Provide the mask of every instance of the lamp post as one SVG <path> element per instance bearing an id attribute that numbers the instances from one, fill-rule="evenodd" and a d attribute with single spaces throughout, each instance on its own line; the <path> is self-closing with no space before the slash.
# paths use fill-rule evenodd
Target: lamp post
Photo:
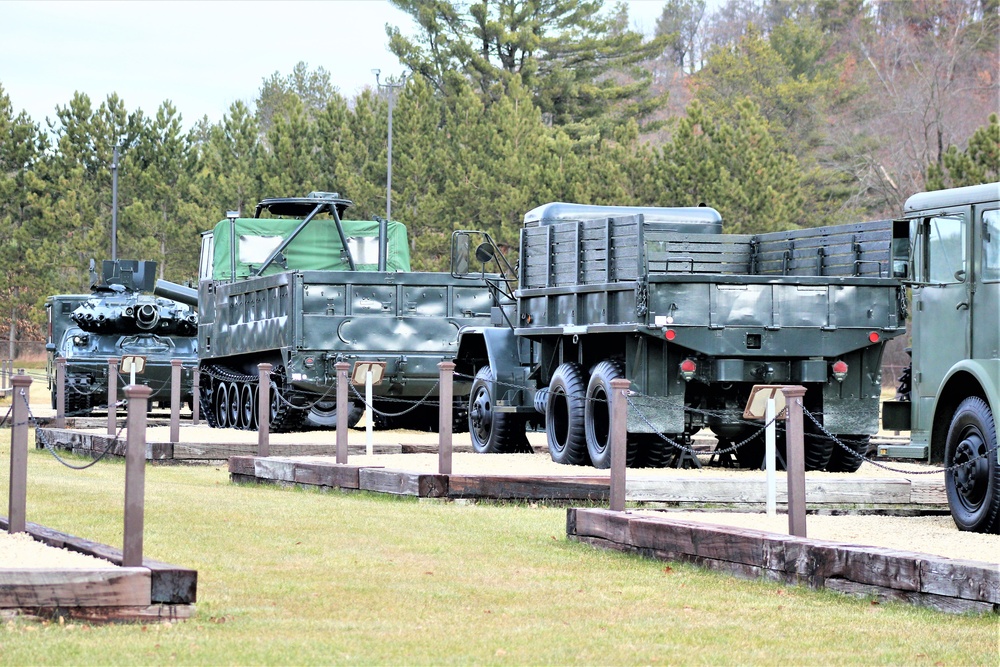
<path id="1" fill-rule="evenodd" d="M 391 220 L 391 200 L 392 178 L 392 144 L 394 99 L 396 90 L 402 88 L 405 84 L 408 74 L 404 73 L 395 83 L 390 77 L 385 84 L 380 82 L 380 69 L 372 69 L 372 73 L 375 75 L 377 87 L 381 90 L 385 89 L 388 100 L 388 135 L 387 158 L 387 180 L 386 203 L 386 221 Z"/>

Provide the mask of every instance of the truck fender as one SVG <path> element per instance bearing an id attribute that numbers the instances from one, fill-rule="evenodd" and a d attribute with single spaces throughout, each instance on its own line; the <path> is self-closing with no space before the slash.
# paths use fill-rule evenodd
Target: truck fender
<path id="1" fill-rule="evenodd" d="M 931 430 L 930 447 L 932 460 L 943 460 L 946 435 L 954 412 L 958 404 L 965 398 L 972 395 L 981 395 L 988 405 L 999 427 L 1000 425 L 1000 394 L 994 378 L 1000 377 L 1000 359 L 966 359 L 957 363 L 948 371 L 936 393 L 933 409 L 934 418 Z M 1000 463 L 1000 449 L 997 454 Z"/>
<path id="2" fill-rule="evenodd" d="M 459 334 L 459 347 L 456 361 L 459 371 L 473 376 L 484 359 L 488 361 L 496 381 L 513 384 L 522 384 L 524 377 L 519 341 L 511 329 L 500 327 L 464 327 Z"/>

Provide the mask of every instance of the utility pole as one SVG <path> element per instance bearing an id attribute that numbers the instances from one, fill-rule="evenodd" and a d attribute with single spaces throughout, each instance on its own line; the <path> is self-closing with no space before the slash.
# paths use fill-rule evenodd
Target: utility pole
<path id="1" fill-rule="evenodd" d="M 384 85 L 379 81 L 380 73 L 380 69 L 373 69 L 372 72 L 375 76 L 377 86 L 380 90 L 385 89 L 387 94 L 388 102 L 388 135 L 387 158 L 387 180 L 386 203 L 386 221 L 391 220 L 392 163 L 393 123 L 393 114 L 395 94 L 396 90 L 402 88 L 405 84 L 408 74 L 404 73 L 395 83 L 390 77 Z"/>
<path id="2" fill-rule="evenodd" d="M 113 148 L 113 155 L 111 168 L 112 172 L 112 213 L 111 236 L 111 261 L 117 261 L 117 222 L 118 200 L 118 171 L 119 149 L 117 143 Z"/>

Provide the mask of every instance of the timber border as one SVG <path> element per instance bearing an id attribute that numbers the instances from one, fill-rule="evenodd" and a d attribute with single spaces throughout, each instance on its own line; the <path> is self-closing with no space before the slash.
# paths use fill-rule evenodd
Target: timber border
<path id="1" fill-rule="evenodd" d="M 1000 613 L 1000 567 L 990 563 L 945 558 L 926 554 L 797 537 L 762 531 L 611 510 L 568 508 L 567 513 L 567 536 L 571 539 L 600 547 L 662 560 L 687 562 L 744 578 L 768 580 L 834 590 L 845 593 L 911 603 L 949 613 Z"/>
<path id="2" fill-rule="evenodd" d="M 197 571 L 145 558 L 140 567 L 122 567 L 122 550 L 28 522 L 25 531 L 35 540 L 55 548 L 60 548 L 109 561 L 108 568 L 82 569 L 0 569 L 0 609 L 16 609 L 38 616 L 62 616 L 95 621 L 149 621 L 182 620 L 192 616 L 196 599 Z M 7 531 L 9 524 L 7 517 L 0 516 L 0 529 Z"/>
<path id="3" fill-rule="evenodd" d="M 234 456 L 229 458 L 228 468 L 231 482 L 289 485 L 393 494 L 421 498 L 488 501 L 609 502 L 610 482 L 607 476 L 461 474 L 444 474 L 367 466 L 337 464 L 329 460 L 295 456 L 281 457 Z M 866 510 L 915 514 L 949 512 L 942 479 L 917 480 L 868 478 L 824 479 L 806 481 L 806 499 L 811 509 L 846 510 Z M 635 470 L 626 481 L 626 501 L 648 507 L 717 507 L 764 508 L 766 501 L 766 480 L 703 476 L 663 478 L 643 477 L 640 470 Z M 786 482 L 782 479 L 777 486 L 778 506 L 787 506 Z"/>

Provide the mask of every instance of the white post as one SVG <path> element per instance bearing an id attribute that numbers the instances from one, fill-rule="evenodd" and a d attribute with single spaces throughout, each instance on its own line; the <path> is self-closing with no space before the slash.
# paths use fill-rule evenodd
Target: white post
<path id="1" fill-rule="evenodd" d="M 136 366 L 134 358 L 130 366 L 130 385 L 135 385 L 136 373 L 135 366 Z"/>
<path id="2" fill-rule="evenodd" d="M 766 515 L 771 516 L 776 516 L 776 434 L 775 411 L 775 401 L 772 395 L 766 402 L 765 417 L 766 428 L 765 433 L 765 441 L 766 445 L 765 454 L 766 476 Z"/>
<path id="3" fill-rule="evenodd" d="M 373 373 L 369 365 L 366 375 L 366 408 L 367 412 L 366 427 L 366 453 L 369 457 L 373 455 L 373 412 L 371 407 L 373 399 L 372 395 Z"/>

